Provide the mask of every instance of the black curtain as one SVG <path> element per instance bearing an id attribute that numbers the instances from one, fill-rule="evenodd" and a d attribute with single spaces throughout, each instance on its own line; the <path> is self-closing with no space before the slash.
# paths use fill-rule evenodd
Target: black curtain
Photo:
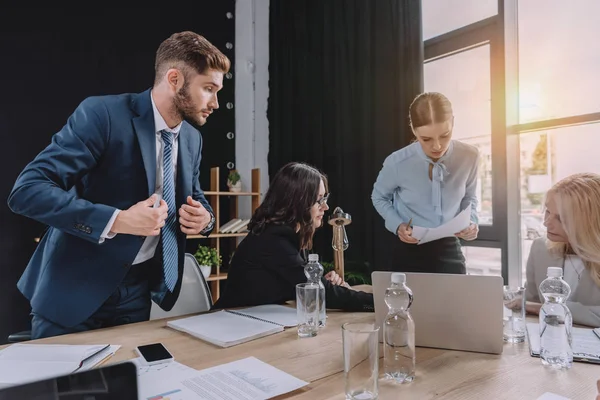
<path id="1" fill-rule="evenodd" d="M 331 212 L 337 205 L 352 216 L 352 223 L 346 228 L 350 244 L 345 254 L 346 270 L 362 269 L 366 271 L 388 269 L 393 264 L 391 249 L 398 239 L 385 229 L 383 220 L 373 207 L 370 197 L 374 182 L 386 156 L 409 143 L 413 137 L 408 126 L 408 108 L 413 98 L 423 90 L 423 50 L 420 0 L 306 0 L 298 2 L 286 0 L 270 0 L 270 94 L 268 108 L 269 130 L 269 173 L 271 178 L 281 166 L 290 161 L 305 161 L 321 169 L 329 178 Z M 320 253 L 323 260 L 332 261 L 331 226 L 327 225 L 316 234 L 314 251 Z"/>
<path id="2" fill-rule="evenodd" d="M 13 25 L 0 27 L 0 81 L 4 94 L 0 112 L 0 133 L 6 153 L 0 159 L 0 238 L 0 291 L 0 344 L 5 344 L 8 334 L 29 328 L 29 304 L 17 289 L 16 284 L 36 247 L 34 239 L 42 234 L 45 227 L 34 221 L 12 213 L 5 202 L 19 173 L 51 140 L 51 136 L 61 128 L 79 103 L 87 96 L 143 91 L 152 86 L 154 78 L 154 56 L 160 43 L 174 32 L 191 30 L 204 35 L 234 62 L 234 49 L 227 48 L 226 42 L 235 43 L 235 20 L 226 13 L 235 13 L 235 0 L 204 0 L 171 19 L 162 18 L 160 24 L 156 23 L 164 10 L 148 8 L 144 19 L 139 10 L 122 8 L 113 10 L 108 8 L 93 9 L 92 13 L 73 9 L 64 10 L 56 7 L 19 9 L 2 8 L 2 16 Z M 221 109 L 216 112 L 202 129 L 204 148 L 201 169 L 201 183 L 203 188 L 209 188 L 210 167 L 219 166 L 224 171 L 229 160 L 235 162 L 235 141 L 226 138 L 226 133 L 235 129 L 234 109 L 225 108 L 225 103 L 234 101 L 234 78 L 224 79 L 224 87 L 220 93 Z M 191 251 L 198 244 L 190 240 Z"/>

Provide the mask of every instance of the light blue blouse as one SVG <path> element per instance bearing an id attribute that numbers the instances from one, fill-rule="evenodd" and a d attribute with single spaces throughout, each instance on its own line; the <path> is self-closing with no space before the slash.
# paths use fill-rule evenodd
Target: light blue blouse
<path id="1" fill-rule="evenodd" d="M 425 155 L 419 142 L 415 142 L 389 155 L 386 159 L 374 185 L 371 197 L 374 207 L 384 219 L 386 228 L 395 234 L 400 223 L 408 223 L 412 217 L 412 225 L 430 228 L 438 226 L 450 220 L 467 207 L 471 207 L 471 221 L 478 224 L 477 206 L 478 202 L 476 191 L 479 159 L 479 152 L 476 147 L 453 139 L 445 155 L 435 162 Z M 432 179 L 429 178 L 429 164 L 433 164 Z"/>

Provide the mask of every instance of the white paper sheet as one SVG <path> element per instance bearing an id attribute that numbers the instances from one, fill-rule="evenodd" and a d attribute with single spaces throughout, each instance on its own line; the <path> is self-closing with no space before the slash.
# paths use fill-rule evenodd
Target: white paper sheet
<path id="1" fill-rule="evenodd" d="M 553 393 L 547 392 L 546 392 L 536 399 L 537 400 L 570 400 L 569 398 L 558 395 Z"/>
<path id="2" fill-rule="evenodd" d="M 296 308 L 275 304 L 269 304 L 241 309 L 229 310 L 231 312 L 248 316 L 267 321 L 286 327 L 293 327 L 298 325 L 297 313 Z"/>
<path id="3" fill-rule="evenodd" d="M 192 400 L 200 399 L 223 400 L 258 400 L 269 399 L 294 390 L 309 384 L 253 357 L 249 357 L 237 361 L 198 371 L 174 361 L 167 364 L 160 364 L 147 367 L 142 359 L 133 360 L 138 367 L 138 384 L 140 391 L 140 398 L 145 400 L 163 397 L 167 397 L 171 400 Z"/>
<path id="4" fill-rule="evenodd" d="M 24 344 L 13 344 L 0 352 L 0 385 L 4 387 L 71 374 L 75 372 L 89 369 L 116 352 L 120 346 L 111 346 L 87 360 L 80 368 L 81 362 L 90 355 L 107 346 L 108 345 L 65 345 L 43 344 Z"/>
<path id="5" fill-rule="evenodd" d="M 470 226 L 471 207 L 468 207 L 459 213 L 456 217 L 444 224 L 435 228 L 426 228 L 417 226 L 413 226 L 412 237 L 420 241 L 418 244 L 422 244 L 446 237 L 452 237 L 457 233 Z"/>

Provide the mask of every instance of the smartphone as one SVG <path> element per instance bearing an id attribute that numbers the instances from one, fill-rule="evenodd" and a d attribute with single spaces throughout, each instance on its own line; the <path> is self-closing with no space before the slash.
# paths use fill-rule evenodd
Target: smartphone
<path id="1" fill-rule="evenodd" d="M 146 345 L 136 347 L 136 352 L 145 360 L 148 365 L 151 365 L 163 363 L 172 362 L 174 358 L 166 348 L 160 343 L 156 343 L 152 344 Z"/>

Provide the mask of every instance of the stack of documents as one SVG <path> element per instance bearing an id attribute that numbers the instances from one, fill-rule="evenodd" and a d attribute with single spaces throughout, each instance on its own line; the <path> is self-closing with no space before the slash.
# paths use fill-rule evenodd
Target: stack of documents
<path id="1" fill-rule="evenodd" d="M 120 346 L 104 344 L 98 345 L 69 345 L 47 344 L 14 344 L 0 351 L 0 387 L 4 387 L 56 377 L 90 369 L 101 363 L 116 353 Z"/>

